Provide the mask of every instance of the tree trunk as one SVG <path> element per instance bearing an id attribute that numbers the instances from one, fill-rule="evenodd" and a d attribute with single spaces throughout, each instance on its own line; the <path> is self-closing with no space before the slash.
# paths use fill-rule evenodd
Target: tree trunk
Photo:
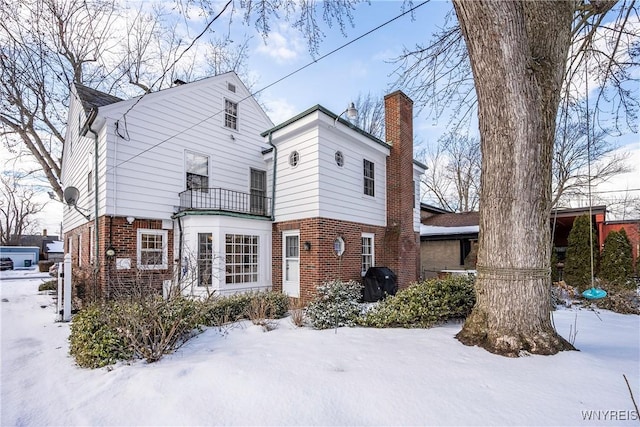
<path id="1" fill-rule="evenodd" d="M 454 5 L 466 42 L 471 61 L 477 95 L 482 157 L 480 212 L 480 230 L 476 281 L 477 303 L 457 337 L 463 344 L 480 346 L 491 352 L 514 357 L 527 353 L 551 354 L 574 348 L 553 329 L 550 318 L 550 252 L 551 166 L 556 117 L 570 39 L 571 26 L 575 1 L 472 1 L 454 0 Z"/>

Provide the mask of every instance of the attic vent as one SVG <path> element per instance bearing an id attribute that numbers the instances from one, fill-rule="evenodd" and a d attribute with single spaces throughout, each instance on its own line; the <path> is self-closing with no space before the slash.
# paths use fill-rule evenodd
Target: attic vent
<path id="1" fill-rule="evenodd" d="M 228 83 L 228 90 L 234 93 L 236 92 L 236 86 L 234 84 Z"/>

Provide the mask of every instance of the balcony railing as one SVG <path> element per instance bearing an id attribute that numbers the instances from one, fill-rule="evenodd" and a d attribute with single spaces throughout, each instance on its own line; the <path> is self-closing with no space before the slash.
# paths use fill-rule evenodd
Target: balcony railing
<path id="1" fill-rule="evenodd" d="M 247 214 L 269 217 L 271 214 L 271 198 L 259 195 L 255 195 L 219 188 L 205 188 L 199 189 L 186 190 L 180 193 L 180 211 L 193 210 L 206 210 Z"/>

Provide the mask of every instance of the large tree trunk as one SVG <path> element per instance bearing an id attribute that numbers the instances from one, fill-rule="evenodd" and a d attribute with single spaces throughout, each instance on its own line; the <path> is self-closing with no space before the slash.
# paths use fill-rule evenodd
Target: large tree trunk
<path id="1" fill-rule="evenodd" d="M 571 25 L 575 2 L 563 1 L 506 1 L 500 0 L 472 1 L 454 0 L 454 5 L 466 42 L 471 61 L 478 101 L 478 112 L 482 153 L 480 212 L 480 230 L 476 288 L 477 303 L 457 337 L 464 344 L 481 346 L 489 351 L 508 356 L 518 356 L 524 353 L 551 354 L 574 348 L 553 329 L 550 318 L 550 238 L 549 217 L 551 206 L 551 163 L 557 110 L 570 39 Z"/>

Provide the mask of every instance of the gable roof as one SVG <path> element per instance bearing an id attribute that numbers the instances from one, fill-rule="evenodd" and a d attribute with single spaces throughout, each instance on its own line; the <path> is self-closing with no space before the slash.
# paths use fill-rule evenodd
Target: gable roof
<path id="1" fill-rule="evenodd" d="M 76 90 L 78 94 L 79 99 L 86 114 L 88 114 L 92 109 L 111 104 L 122 101 L 123 99 L 86 86 L 79 83 L 75 83 Z"/>
<path id="2" fill-rule="evenodd" d="M 371 134 L 363 130 L 337 115 L 324 107 L 320 105 L 316 105 L 276 126 L 261 133 L 261 136 L 265 137 L 270 134 L 282 129 L 295 122 L 317 111 L 321 112 L 335 120 L 347 126 L 351 129 L 359 133 L 377 143 L 389 149 L 390 145 Z"/>

